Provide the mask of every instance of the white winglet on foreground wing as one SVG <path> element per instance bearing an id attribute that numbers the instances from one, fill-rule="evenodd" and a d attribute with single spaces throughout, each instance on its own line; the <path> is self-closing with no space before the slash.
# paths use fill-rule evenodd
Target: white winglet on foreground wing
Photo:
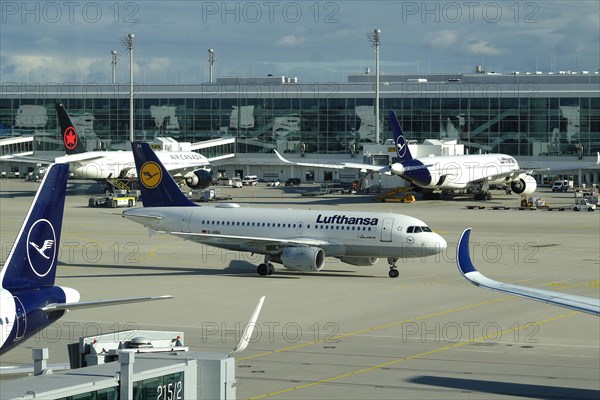
<path id="1" fill-rule="evenodd" d="M 259 301 L 248 323 L 245 328 L 244 332 L 238 344 L 227 356 L 231 356 L 244 350 L 248 346 L 260 312 L 266 296 L 262 296 Z"/>
<path id="2" fill-rule="evenodd" d="M 457 247 L 457 261 L 458 269 L 465 278 L 477 286 L 484 288 L 551 304 L 595 315 L 600 315 L 600 299 L 557 292 L 500 282 L 488 278 L 477 271 L 472 263 L 469 253 L 469 239 L 471 228 L 467 228 L 462 234 Z"/>

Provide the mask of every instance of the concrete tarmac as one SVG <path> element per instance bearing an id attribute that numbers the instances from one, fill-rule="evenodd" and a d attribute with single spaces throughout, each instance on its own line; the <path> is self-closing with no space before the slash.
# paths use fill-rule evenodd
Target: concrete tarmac
<path id="1" fill-rule="evenodd" d="M 172 294 L 173 300 L 68 312 L 60 321 L 0 358 L 1 366 L 30 364 L 32 347 L 49 347 L 51 364 L 67 363 L 66 345 L 83 336 L 129 329 L 182 330 L 185 334 L 185 345 L 200 351 L 229 352 L 235 345 L 260 296 L 267 296 L 252 343 L 237 358 L 237 398 L 307 399 L 396 399 L 400 398 L 459 399 L 546 398 L 597 399 L 600 395 L 600 322 L 595 316 L 476 288 L 459 275 L 455 262 L 456 243 L 464 228 L 472 226 L 473 262 L 484 275 L 497 280 L 600 298 L 600 212 L 492 210 L 492 206 L 519 207 L 519 197 L 494 190 L 494 199 L 483 204 L 467 197 L 438 201 L 422 200 L 412 204 L 374 203 L 368 195 L 331 195 L 309 198 L 301 197 L 297 188 L 245 187 L 241 189 L 220 189 L 245 207 L 272 207 L 353 210 L 385 210 L 419 217 L 449 242 L 448 251 L 437 256 L 398 261 L 400 277 L 389 279 L 386 259 L 371 267 L 356 267 L 329 259 L 323 271 L 312 273 L 289 272 L 277 264 L 273 276 L 257 276 L 256 267 L 262 256 L 220 250 L 167 235 L 149 235 L 146 229 L 120 216 L 122 209 L 93 209 L 86 202 L 102 186 L 70 180 L 65 211 L 57 284 L 79 289 L 83 301 L 123 297 Z M 1 258 L 4 262 L 39 184 L 11 180 L 0 183 Z M 554 206 L 570 206 L 574 193 L 553 193 L 542 187 L 538 193 Z M 466 205 L 486 205 L 485 209 L 467 209 Z M 299 190 L 316 190 L 316 186 L 304 185 Z"/>

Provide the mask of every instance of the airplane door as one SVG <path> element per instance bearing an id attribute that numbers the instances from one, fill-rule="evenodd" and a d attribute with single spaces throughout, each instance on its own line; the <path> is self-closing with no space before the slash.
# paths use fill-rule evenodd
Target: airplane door
<path id="1" fill-rule="evenodd" d="M 192 212 L 190 211 L 191 212 L 186 212 L 181 219 L 181 232 L 186 233 L 190 233 L 190 225 Z"/>
<path id="2" fill-rule="evenodd" d="M 14 297 L 15 304 L 16 310 L 16 319 L 15 317 L 16 331 L 15 340 L 22 340 L 26 332 L 27 324 L 27 319 L 25 307 L 21 301 L 18 297 Z"/>
<path id="3" fill-rule="evenodd" d="M 299 221 L 298 223 L 297 221 L 296 229 L 298 234 L 302 234 L 303 230 L 303 223 Z"/>
<path id="4" fill-rule="evenodd" d="M 392 240 L 392 230 L 394 219 L 392 218 L 385 218 L 383 221 L 382 225 L 381 236 L 381 241 L 384 242 L 391 242 Z"/>

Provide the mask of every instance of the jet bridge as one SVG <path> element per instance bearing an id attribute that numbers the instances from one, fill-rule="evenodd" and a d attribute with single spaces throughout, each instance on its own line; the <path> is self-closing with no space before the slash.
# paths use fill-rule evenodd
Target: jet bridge
<path id="1" fill-rule="evenodd" d="M 46 368 L 47 350 L 34 349 L 36 376 L 2 382 L 2 400 L 17 399 L 49 398 L 62 400 L 73 399 L 173 399 L 236 399 L 235 359 L 226 353 L 199 352 L 191 351 L 184 345 L 183 332 L 141 331 L 135 330 L 118 332 L 103 335 L 80 338 L 78 342 L 68 346 L 71 365 L 72 369 L 52 372 Z"/>

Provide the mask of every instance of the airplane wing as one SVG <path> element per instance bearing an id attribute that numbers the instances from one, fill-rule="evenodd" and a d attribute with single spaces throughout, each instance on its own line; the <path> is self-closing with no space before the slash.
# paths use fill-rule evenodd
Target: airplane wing
<path id="1" fill-rule="evenodd" d="M 250 341 L 253 332 L 261 309 L 265 299 L 265 296 L 262 296 L 259 301 L 247 325 L 246 326 L 243 334 L 235 348 L 230 352 L 228 354 L 229 357 L 246 349 Z"/>
<path id="2" fill-rule="evenodd" d="M 600 299 L 557 292 L 500 282 L 488 278 L 477 271 L 472 263 L 469 253 L 469 240 L 471 228 L 467 228 L 462 234 L 457 247 L 457 263 L 459 270 L 463 276 L 473 284 L 484 288 L 534 300 L 583 312 L 595 315 L 600 315 Z"/>
<path id="3" fill-rule="evenodd" d="M 313 163 L 295 162 L 288 160 L 281 155 L 277 150 L 274 150 L 275 153 L 280 160 L 285 163 L 300 166 L 304 166 L 320 168 L 335 169 L 358 169 L 362 172 L 381 172 L 385 173 L 390 171 L 389 165 L 374 165 L 358 163 L 349 163 L 329 164 Z"/>
<path id="4" fill-rule="evenodd" d="M 48 165 L 55 162 L 54 159 L 38 158 L 33 156 L 15 155 L 5 155 L 0 157 L 0 161 L 7 161 L 23 163 L 33 163 L 38 164 Z"/>
<path id="5" fill-rule="evenodd" d="M 178 236 L 182 236 L 187 239 L 192 240 L 196 238 L 204 238 L 203 242 L 217 246 L 222 244 L 225 245 L 235 244 L 244 247 L 245 251 L 260 253 L 268 253 L 289 245 L 304 246 L 325 247 L 334 245 L 336 244 L 327 241 L 305 238 L 282 239 L 274 238 L 264 238 L 204 233 L 165 232 L 161 231 L 158 233 L 166 233 Z"/>
<path id="6" fill-rule="evenodd" d="M 47 312 L 52 312 L 56 311 L 100 307 L 122 304 L 126 304 L 140 302 L 169 299 L 174 297 L 170 295 L 165 295 L 161 296 L 144 297 L 109 300 L 104 300 L 84 302 L 62 303 L 56 303 L 48 304 L 40 310 Z"/>

